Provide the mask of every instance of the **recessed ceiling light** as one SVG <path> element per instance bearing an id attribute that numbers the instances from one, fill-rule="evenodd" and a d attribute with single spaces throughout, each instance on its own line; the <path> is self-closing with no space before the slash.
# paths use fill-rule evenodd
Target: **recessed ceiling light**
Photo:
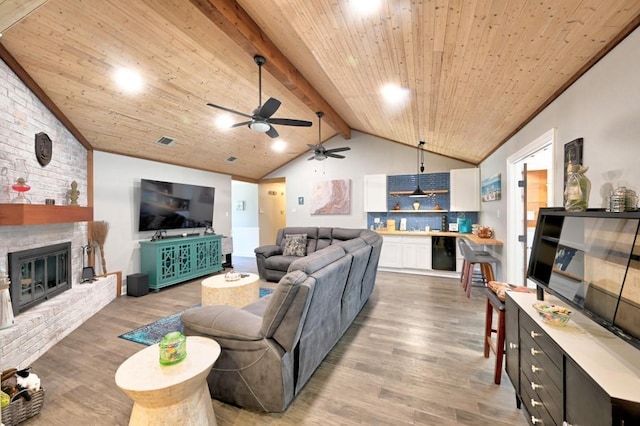
<path id="1" fill-rule="evenodd" d="M 349 6 L 353 12 L 357 14 L 362 16 L 371 14 L 379 10 L 383 0 L 349 0 Z"/>
<path id="2" fill-rule="evenodd" d="M 215 125 L 220 129 L 229 129 L 234 123 L 234 119 L 228 114 L 220 114 L 216 117 L 215 121 Z"/>
<path id="3" fill-rule="evenodd" d="M 390 83 L 383 86 L 380 91 L 384 99 L 388 104 L 395 105 L 401 105 L 405 103 L 409 98 L 410 93 L 409 89 L 405 88 L 393 83 Z"/>
<path id="4" fill-rule="evenodd" d="M 271 146 L 272 150 L 276 152 L 283 152 L 286 148 L 287 144 L 285 141 L 281 140 L 277 140 L 273 142 Z"/>
<path id="5" fill-rule="evenodd" d="M 135 93 L 140 92 L 143 88 L 144 84 L 142 78 L 138 72 L 134 70 L 126 68 L 118 68 L 114 74 L 114 78 L 118 86 L 124 91 L 130 93 Z"/>

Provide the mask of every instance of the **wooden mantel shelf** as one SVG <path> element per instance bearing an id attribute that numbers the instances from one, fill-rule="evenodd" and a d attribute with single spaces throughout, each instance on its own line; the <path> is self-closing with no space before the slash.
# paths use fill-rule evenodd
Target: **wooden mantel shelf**
<path id="1" fill-rule="evenodd" d="M 0 226 L 23 225 L 34 225 L 64 223 L 93 221 L 93 207 L 71 206 L 41 205 L 27 204 L 0 204 Z"/>

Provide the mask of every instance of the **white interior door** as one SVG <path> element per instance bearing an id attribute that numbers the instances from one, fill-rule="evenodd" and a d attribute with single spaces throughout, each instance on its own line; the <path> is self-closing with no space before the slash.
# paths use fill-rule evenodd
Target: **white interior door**
<path id="1" fill-rule="evenodd" d="M 506 272 L 507 282 L 517 285 L 526 285 L 526 273 L 531 246 L 535 229 L 535 220 L 539 206 L 553 206 L 553 182 L 555 130 L 552 129 L 515 154 L 508 158 L 507 162 L 509 194 L 507 219 L 508 235 L 507 271 Z M 545 194 L 546 198 L 545 203 L 538 203 L 538 188 L 532 188 L 531 177 L 533 172 L 544 177 Z M 541 185 L 536 180 L 535 185 Z"/>

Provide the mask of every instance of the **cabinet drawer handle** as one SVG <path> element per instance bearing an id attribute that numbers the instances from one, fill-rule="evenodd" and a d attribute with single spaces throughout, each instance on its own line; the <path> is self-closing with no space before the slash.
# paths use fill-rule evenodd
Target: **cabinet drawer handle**
<path id="1" fill-rule="evenodd" d="M 531 366 L 531 370 L 534 374 L 535 373 L 538 371 L 542 371 L 542 368 L 536 366 L 532 364 Z"/>
<path id="2" fill-rule="evenodd" d="M 536 382 L 530 382 L 532 390 L 534 390 L 534 392 L 537 388 L 541 388 L 544 386 L 534 383 Z"/>
<path id="3" fill-rule="evenodd" d="M 512 349 L 517 349 L 518 347 L 518 345 L 512 342 L 509 343 L 509 348 Z"/>
<path id="4" fill-rule="evenodd" d="M 536 333 L 536 332 L 532 330 L 530 333 L 531 337 L 534 338 L 542 336 L 542 334 L 540 333 Z"/>
<path id="5" fill-rule="evenodd" d="M 534 349 L 536 348 L 531 348 L 530 352 L 531 352 L 532 355 L 542 354 L 544 352 L 542 351 Z"/>
<path id="6" fill-rule="evenodd" d="M 531 402 L 532 407 L 536 407 L 538 405 L 542 406 L 544 404 L 542 403 L 537 401 L 532 398 L 531 398 L 530 402 Z"/>
<path id="7" fill-rule="evenodd" d="M 531 420 L 532 424 L 536 425 L 536 424 L 540 423 L 541 424 L 543 423 L 542 419 L 539 419 L 533 416 L 531 416 Z"/>

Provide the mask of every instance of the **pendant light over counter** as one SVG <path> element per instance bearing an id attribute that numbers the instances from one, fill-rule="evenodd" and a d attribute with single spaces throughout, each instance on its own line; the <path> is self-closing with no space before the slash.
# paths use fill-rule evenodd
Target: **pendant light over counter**
<path id="1" fill-rule="evenodd" d="M 417 148 L 417 167 L 416 180 L 417 186 L 415 190 L 408 196 L 413 197 L 425 197 L 427 194 L 421 189 L 420 184 L 420 176 L 424 171 L 424 152 L 423 148 L 426 142 L 422 141 L 419 141 Z"/>

